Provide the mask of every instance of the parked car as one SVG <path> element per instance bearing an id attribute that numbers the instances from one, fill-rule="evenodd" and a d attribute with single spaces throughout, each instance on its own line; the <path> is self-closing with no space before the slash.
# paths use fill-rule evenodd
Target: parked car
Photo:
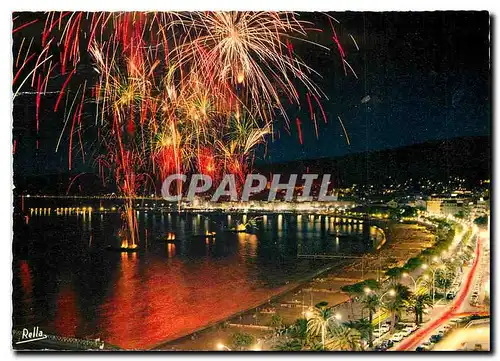
<path id="1" fill-rule="evenodd" d="M 446 334 L 448 330 L 443 328 L 442 328 L 438 330 L 438 334 L 442 336 L 440 337 L 442 337 Z"/>
<path id="2" fill-rule="evenodd" d="M 418 329 L 419 327 L 416 323 L 412 323 L 408 325 L 407 328 L 411 329 L 411 333 L 412 332 Z"/>
<path id="3" fill-rule="evenodd" d="M 378 345 L 373 349 L 376 351 L 384 351 L 392 347 L 394 344 L 395 343 L 390 340 L 384 340 Z"/>
<path id="4" fill-rule="evenodd" d="M 389 329 L 387 328 L 379 328 L 381 329 L 376 328 L 373 332 L 376 332 L 380 334 L 380 336 L 381 336 L 387 333 L 388 331 L 389 333 Z"/>
<path id="5" fill-rule="evenodd" d="M 414 350 L 418 352 L 427 351 L 429 350 L 428 346 L 420 345 Z"/>
<path id="6" fill-rule="evenodd" d="M 394 343 L 393 341 L 389 340 L 385 340 L 384 342 L 387 346 L 389 348 L 393 347 Z"/>
<path id="7" fill-rule="evenodd" d="M 395 342 L 399 342 L 406 336 L 402 333 L 398 333 L 394 334 L 391 338 L 391 341 Z"/>
<path id="8" fill-rule="evenodd" d="M 443 328 L 447 330 L 451 330 L 454 326 L 451 324 L 449 323 L 443 326 Z"/>
<path id="9" fill-rule="evenodd" d="M 380 326 L 380 330 L 382 330 L 384 332 L 388 332 L 390 328 L 390 326 L 386 324 L 384 324 Z"/>
<path id="10" fill-rule="evenodd" d="M 407 327 L 403 329 L 402 329 L 400 333 L 404 335 L 404 337 L 405 337 L 411 334 L 412 333 L 412 329 Z"/>
<path id="11" fill-rule="evenodd" d="M 436 334 L 435 334 L 430 337 L 430 341 L 433 343 L 437 343 L 438 342 L 442 339 L 442 335 L 438 333 Z"/>

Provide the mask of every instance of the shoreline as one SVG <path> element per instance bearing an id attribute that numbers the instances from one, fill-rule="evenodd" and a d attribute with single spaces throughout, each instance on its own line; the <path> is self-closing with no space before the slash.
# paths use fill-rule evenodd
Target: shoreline
<path id="1" fill-rule="evenodd" d="M 340 261 L 337 263 L 328 265 L 312 274 L 300 279 L 293 284 L 283 286 L 286 288 L 280 291 L 279 291 L 266 300 L 250 307 L 232 314 L 229 316 L 217 321 L 212 322 L 193 331 L 182 336 L 170 338 L 146 349 L 150 351 L 159 349 L 158 348 L 166 346 L 171 343 L 189 338 L 196 334 L 205 332 L 209 329 L 230 321 L 237 317 L 251 313 L 253 311 L 257 311 L 258 308 L 277 300 L 291 293 L 315 278 L 329 271 L 335 267 L 341 266 L 350 261 Z M 342 272 L 343 270 L 338 271 Z"/>
<path id="2" fill-rule="evenodd" d="M 258 310 L 259 308 L 290 295 L 295 291 L 306 285 L 308 282 L 312 282 L 316 278 L 326 273 L 330 276 L 334 276 L 346 272 L 348 267 L 356 264 L 356 259 L 352 258 L 332 262 L 313 273 L 305 276 L 299 279 L 292 284 L 283 286 L 282 290 L 277 292 L 267 299 L 230 315 L 220 320 L 212 322 L 184 335 L 176 337 L 172 337 L 154 345 L 147 347 L 147 350 L 157 350 L 170 344 L 188 339 L 195 335 L 209 331 L 209 329 L 222 325 L 240 316 L 247 315 Z M 374 249 L 374 253 L 380 252 L 382 248 L 387 244 L 390 222 L 374 218 L 375 219 L 369 219 L 377 229 L 383 233 L 383 238 L 380 244 Z M 331 272 L 334 267 L 343 267 L 336 271 Z M 330 306 L 337 307 L 346 301 Z M 358 217 L 348 217 L 355 219 Z M 382 222 L 385 226 L 381 227 Z"/>
<path id="3" fill-rule="evenodd" d="M 418 222 L 407 222 L 401 223 L 382 221 L 384 225 L 380 225 L 380 219 L 371 219 L 377 227 L 381 228 L 384 232 L 385 240 L 383 247 L 370 253 L 373 257 L 367 259 L 347 259 L 324 267 L 313 274 L 302 278 L 295 284 L 275 294 L 269 299 L 254 306 L 238 312 L 220 321 L 214 322 L 178 338 L 171 338 L 153 346 L 149 350 L 178 351 L 203 351 L 214 350 L 214 339 L 225 338 L 220 334 L 227 334 L 237 332 L 234 327 L 246 329 L 238 332 L 246 332 L 255 333 L 259 328 L 263 330 L 269 327 L 263 320 L 270 316 L 260 312 L 259 308 L 277 301 L 275 314 L 285 317 L 289 317 L 291 321 L 297 319 L 305 306 L 304 298 L 306 294 L 310 294 L 312 303 L 312 294 L 323 293 L 320 297 L 315 296 L 315 302 L 328 301 L 329 296 L 334 299 L 328 304 L 336 310 L 344 309 L 348 316 L 346 320 L 356 317 L 352 303 L 345 299 L 349 296 L 340 291 L 341 283 L 351 284 L 370 278 L 378 278 L 382 283 L 387 278 L 382 275 L 384 271 L 395 263 L 404 262 L 413 256 L 416 251 L 415 244 L 419 250 L 425 248 L 434 243 L 433 229 L 429 225 Z M 286 300 L 286 298 L 293 298 L 301 293 L 303 298 L 301 311 L 297 310 L 300 304 L 299 300 Z M 328 289 L 326 284 L 333 281 L 335 287 Z M 361 271 L 366 262 L 369 269 L 365 272 Z M 386 259 L 383 268 L 380 263 L 381 258 Z M 319 288 L 314 288 L 313 283 L 320 282 Z M 284 307 L 279 301 L 292 306 Z M 354 274 L 363 272 L 363 276 Z M 317 279 L 322 274 L 324 278 Z M 257 325 L 257 315 L 260 317 Z M 264 334 L 262 341 L 266 342 Z M 380 268 L 376 271 L 377 263 Z M 228 327 L 224 323 L 231 323 Z M 337 277 L 341 274 L 345 277 Z M 341 269 L 335 270 L 336 266 Z M 242 320 L 243 316 L 247 320 Z"/>

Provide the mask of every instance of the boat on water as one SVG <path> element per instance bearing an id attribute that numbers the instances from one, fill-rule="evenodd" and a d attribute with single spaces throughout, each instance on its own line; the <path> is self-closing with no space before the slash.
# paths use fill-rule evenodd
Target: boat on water
<path id="1" fill-rule="evenodd" d="M 216 236 L 216 232 L 212 232 L 206 231 L 204 232 L 206 233 L 202 234 L 193 235 L 194 238 L 215 238 Z"/>
<path id="2" fill-rule="evenodd" d="M 254 232 L 251 231 L 257 229 L 256 220 L 261 217 L 254 217 L 247 221 L 248 222 L 237 223 L 236 226 L 228 229 L 227 232 L 242 233 L 246 233 L 250 234 Z"/>
<path id="3" fill-rule="evenodd" d="M 124 239 L 119 247 L 109 245 L 105 248 L 109 251 L 124 252 L 137 252 L 138 250 L 137 244 L 129 244 L 128 240 L 125 239 L 125 241 Z"/>
<path id="4" fill-rule="evenodd" d="M 237 224 L 236 227 L 233 227 L 226 230 L 227 232 L 240 233 L 250 233 L 247 228 L 246 224 Z"/>
<path id="5" fill-rule="evenodd" d="M 168 243 L 174 243 L 176 241 L 176 237 L 175 233 L 171 232 L 168 233 L 168 234 L 158 239 L 158 241 Z"/>

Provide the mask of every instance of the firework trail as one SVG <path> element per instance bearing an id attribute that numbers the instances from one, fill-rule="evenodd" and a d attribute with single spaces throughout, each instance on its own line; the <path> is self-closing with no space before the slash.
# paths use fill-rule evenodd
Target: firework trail
<path id="1" fill-rule="evenodd" d="M 347 144 L 350 145 L 350 139 L 347 132 L 342 120 L 339 115 L 338 117 L 337 117 L 341 125 L 343 130 L 346 137 Z"/>

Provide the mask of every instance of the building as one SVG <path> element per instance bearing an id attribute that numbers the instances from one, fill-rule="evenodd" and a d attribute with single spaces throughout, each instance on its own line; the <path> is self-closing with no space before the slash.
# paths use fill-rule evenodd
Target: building
<path id="1" fill-rule="evenodd" d="M 469 213 L 470 209 L 469 200 L 464 198 L 450 197 L 452 198 L 431 198 L 427 200 L 426 204 L 426 208 L 427 212 L 431 214 L 442 215 L 446 216 L 450 215 L 454 216 L 458 214 L 462 214 L 465 215 Z"/>
<path id="2" fill-rule="evenodd" d="M 443 200 L 434 198 L 435 199 L 431 199 L 427 200 L 426 205 L 426 209 L 428 213 L 433 214 L 441 214 L 441 207 L 442 201 Z"/>

